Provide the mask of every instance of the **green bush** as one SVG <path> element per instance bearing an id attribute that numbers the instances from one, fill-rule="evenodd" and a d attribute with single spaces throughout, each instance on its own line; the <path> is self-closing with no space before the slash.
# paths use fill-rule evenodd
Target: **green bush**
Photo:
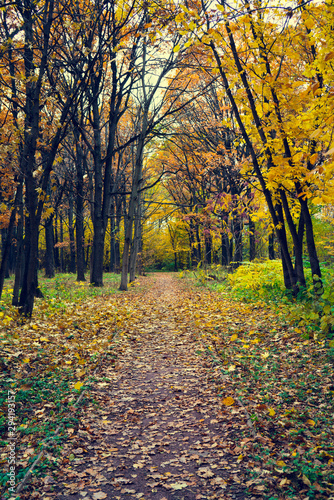
<path id="1" fill-rule="evenodd" d="M 273 301 L 282 300 L 285 294 L 285 290 L 282 269 L 281 261 L 277 260 L 268 260 L 263 262 L 252 261 L 244 263 L 240 266 L 231 274 L 229 274 L 227 279 L 228 285 L 233 293 L 237 298 L 249 301 L 262 299 L 267 301 L 268 299 Z"/>

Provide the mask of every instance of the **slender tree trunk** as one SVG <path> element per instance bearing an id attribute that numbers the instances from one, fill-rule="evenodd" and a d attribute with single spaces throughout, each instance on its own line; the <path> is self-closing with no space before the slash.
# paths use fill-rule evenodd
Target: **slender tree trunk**
<path id="1" fill-rule="evenodd" d="M 22 285 L 22 277 L 24 266 L 24 243 L 23 239 L 24 235 L 24 217 L 23 196 L 23 192 L 20 193 L 20 198 L 18 202 L 19 206 L 18 214 L 17 235 L 17 253 L 14 284 L 13 291 L 12 306 L 19 306 L 19 296 L 20 288 Z"/>
<path id="2" fill-rule="evenodd" d="M 309 258 L 312 275 L 314 278 L 314 283 L 317 284 L 317 289 L 319 294 L 323 293 L 323 288 L 321 280 L 321 271 L 314 238 L 313 226 L 310 212 L 309 211 L 307 200 L 300 196 L 299 199 L 303 216 L 303 222 L 305 225 L 306 239 Z"/>
<path id="3" fill-rule="evenodd" d="M 222 255 L 221 262 L 222 266 L 228 266 L 230 261 L 229 260 L 229 239 L 227 234 L 223 232 L 222 231 L 221 239 L 222 251 Z"/>
<path id="4" fill-rule="evenodd" d="M 94 178 L 95 182 L 94 187 L 94 196 L 93 225 L 94 229 L 90 270 L 90 283 L 94 286 L 99 287 L 103 286 L 103 266 L 105 230 L 102 212 L 103 188 L 102 152 L 100 121 L 100 113 L 97 99 L 94 95 L 94 100 L 92 108 L 94 120 L 94 150 L 93 154 L 94 162 Z"/>
<path id="5" fill-rule="evenodd" d="M 213 264 L 212 263 L 212 238 L 211 233 L 209 229 L 207 230 L 208 232 L 206 233 L 204 228 L 204 232 L 205 252 L 205 263 L 209 265 Z"/>
<path id="6" fill-rule="evenodd" d="M 23 179 L 20 177 L 18 184 L 15 198 L 13 207 L 11 213 L 9 223 L 7 230 L 6 240 L 3 243 L 2 252 L 2 256 L 0 270 L 0 296 L 1 298 L 5 278 L 7 272 L 10 249 L 12 245 L 12 238 L 16 217 L 18 207 L 22 204 L 23 183 Z"/>
<path id="7" fill-rule="evenodd" d="M 275 259 L 275 249 L 274 245 L 275 237 L 274 232 L 270 232 L 268 238 L 268 251 L 270 261 Z"/>
<path id="8" fill-rule="evenodd" d="M 237 214 L 234 218 L 233 225 L 233 229 L 234 229 L 233 233 L 235 244 L 235 248 L 234 255 L 233 259 L 235 268 L 239 266 L 242 262 L 243 258 L 243 247 L 242 234 L 243 224 L 240 216 Z"/>
<path id="9" fill-rule="evenodd" d="M 256 255 L 255 236 L 255 222 L 249 216 L 249 260 L 252 261 L 255 259 Z"/>
<path id="10" fill-rule="evenodd" d="M 69 236 L 70 240 L 70 255 L 69 272 L 71 273 L 75 273 L 76 271 L 76 266 L 75 243 L 75 239 L 73 214 L 74 210 L 73 203 L 73 194 L 71 191 L 69 194 L 68 200 L 69 204 L 68 211 Z"/>
<path id="11" fill-rule="evenodd" d="M 62 245 L 60 248 L 60 271 L 61 273 L 66 272 L 66 270 L 64 264 L 64 250 Z M 63 219 L 61 213 L 60 216 L 60 243 L 63 243 L 64 238 L 63 225 Z"/>
<path id="12" fill-rule="evenodd" d="M 46 245 L 45 264 L 45 278 L 53 278 L 55 275 L 54 247 L 54 242 L 53 219 L 53 215 L 50 215 L 48 219 L 45 222 L 45 241 Z"/>
<path id="13" fill-rule="evenodd" d="M 110 252 L 109 271 L 111 272 L 115 272 L 115 230 L 116 226 L 115 215 L 115 206 L 113 202 L 111 206 L 110 219 Z"/>
<path id="14" fill-rule="evenodd" d="M 84 187 L 83 172 L 81 160 L 80 156 L 77 155 L 77 183 L 76 206 L 76 246 L 77 262 L 76 266 L 77 270 L 77 281 L 85 281 L 85 267 L 84 244 Z M 77 145 L 77 149 L 81 146 Z"/>
<path id="15" fill-rule="evenodd" d="M 140 194 L 139 196 L 138 205 L 136 208 L 135 215 L 134 232 L 134 236 L 131 248 L 130 257 L 130 272 L 129 281 L 132 282 L 135 280 L 136 266 L 138 253 L 140 244 L 141 236 L 141 215 Z"/>
<path id="16" fill-rule="evenodd" d="M 138 139 L 136 151 L 135 163 L 133 176 L 132 187 L 129 203 L 129 207 L 126 219 L 122 267 L 121 283 L 119 289 L 123 291 L 127 290 L 129 252 L 132 239 L 133 224 L 135 211 L 139 204 L 140 195 L 139 191 L 142 180 L 143 154 L 146 134 L 148 125 L 148 115 L 149 107 L 145 106 L 143 111 L 142 124 L 140 135 Z"/>
<path id="17" fill-rule="evenodd" d="M 295 225 L 292 218 L 286 195 L 284 191 L 281 191 L 281 197 L 285 215 L 293 241 L 294 248 L 295 262 L 295 273 L 297 278 L 297 282 L 303 287 L 307 286 L 306 285 L 303 264 L 302 252 L 303 248 Z"/>
<path id="18" fill-rule="evenodd" d="M 54 234 L 54 243 L 55 241 L 54 250 L 54 257 L 55 267 L 58 271 L 60 268 L 60 259 L 59 248 L 57 245 L 58 242 L 59 244 L 58 229 L 58 219 L 59 219 L 58 215 L 58 211 L 57 210 L 55 215 Z"/>

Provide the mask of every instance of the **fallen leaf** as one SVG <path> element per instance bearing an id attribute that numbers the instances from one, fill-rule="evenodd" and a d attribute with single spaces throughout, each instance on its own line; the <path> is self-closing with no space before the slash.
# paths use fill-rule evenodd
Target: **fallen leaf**
<path id="1" fill-rule="evenodd" d="M 173 483 L 169 485 L 169 486 L 175 490 L 180 490 L 186 488 L 188 485 L 188 483 L 184 482 L 180 482 L 176 483 Z"/>
<path id="2" fill-rule="evenodd" d="M 231 397 L 225 397 L 227 398 L 223 399 L 222 403 L 226 406 L 232 406 L 235 402 L 235 400 Z"/>
<path id="3" fill-rule="evenodd" d="M 302 476 L 302 480 L 304 483 L 305 484 L 310 487 L 312 486 L 312 485 L 310 481 L 306 475 L 304 473 Z"/>
<path id="4" fill-rule="evenodd" d="M 94 500 L 102 500 L 106 498 L 107 498 L 107 494 L 101 491 L 97 492 L 92 494 L 94 495 L 92 495 Z"/>
<path id="5" fill-rule="evenodd" d="M 198 468 L 197 475 L 199 475 L 201 477 L 209 478 L 214 476 L 214 474 L 210 468 L 200 468 L 199 470 Z"/>

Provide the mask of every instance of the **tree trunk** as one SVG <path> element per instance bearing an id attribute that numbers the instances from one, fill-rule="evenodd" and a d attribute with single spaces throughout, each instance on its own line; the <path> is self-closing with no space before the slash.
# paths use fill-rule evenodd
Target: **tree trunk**
<path id="1" fill-rule="evenodd" d="M 45 241 L 46 245 L 45 262 L 45 278 L 53 278 L 55 275 L 54 247 L 54 240 L 53 219 L 53 215 L 50 215 L 48 219 L 45 222 Z"/>
<path id="2" fill-rule="evenodd" d="M 129 207 L 126 219 L 122 267 L 122 271 L 120 287 L 120 291 L 126 291 L 127 287 L 130 245 L 132 240 L 132 234 L 134 217 L 135 211 L 139 205 L 140 197 L 139 189 L 142 181 L 143 153 L 148 124 L 148 116 L 149 106 L 146 104 L 143 111 L 142 124 L 140 133 L 137 144 L 135 161 L 132 184 L 132 188 L 129 203 Z"/>
<path id="3" fill-rule="evenodd" d="M 64 264 L 64 249 L 62 245 L 61 244 L 60 251 L 60 271 L 61 273 L 66 272 L 66 270 Z M 60 216 L 60 243 L 63 243 L 64 238 L 63 225 L 63 219 L 61 213 Z"/>
<path id="4" fill-rule="evenodd" d="M 24 266 L 24 243 L 23 239 L 24 233 L 24 219 L 23 196 L 23 192 L 21 192 L 20 195 L 18 216 L 17 233 L 17 252 L 15 273 L 15 277 L 13 291 L 12 306 L 19 306 L 19 295 L 20 289 L 22 285 L 22 278 Z"/>
<path id="5" fill-rule="evenodd" d="M 76 210 L 76 235 L 77 271 L 77 281 L 86 281 L 85 276 L 85 267 L 84 244 L 84 230 L 83 199 L 83 179 L 77 179 L 77 187 Z"/>
<path id="6" fill-rule="evenodd" d="M 268 255 L 270 260 L 274 260 L 275 258 L 275 252 L 274 241 L 275 237 L 274 232 L 270 232 L 268 238 Z"/>
<path id="7" fill-rule="evenodd" d="M 111 206 L 110 219 L 110 256 L 109 267 L 109 271 L 114 273 L 115 271 L 115 252 L 116 254 L 115 245 L 115 233 L 116 229 L 115 210 L 115 206 L 113 202 Z"/>
<path id="8" fill-rule="evenodd" d="M 293 241 L 294 248 L 295 262 L 295 266 L 294 268 L 297 279 L 297 283 L 299 283 L 302 287 L 306 287 L 306 283 L 305 278 L 303 264 L 303 252 L 302 241 L 300 241 L 298 232 L 292 218 L 285 191 L 281 191 L 281 197 L 286 218 Z"/>
<path id="9" fill-rule="evenodd" d="M 12 244 L 12 236 L 16 218 L 17 208 L 22 205 L 23 181 L 20 177 L 18 184 L 13 208 L 12 209 L 8 226 L 6 239 L 3 243 L 2 250 L 2 256 L 0 270 L 0 297 L 1 297 L 8 266 L 8 262 L 10 251 Z"/>
<path id="10" fill-rule="evenodd" d="M 252 261 L 255 259 L 256 255 L 255 236 L 255 222 L 249 216 L 249 260 Z"/>
<path id="11" fill-rule="evenodd" d="M 71 192 L 70 191 L 68 199 L 69 203 L 68 212 L 69 236 L 70 240 L 70 255 L 69 272 L 71 273 L 75 273 L 76 271 L 76 265 L 75 244 L 74 224 L 73 217 L 73 213 L 74 209 L 73 204 L 73 193 Z"/>
<path id="12" fill-rule="evenodd" d="M 210 230 L 208 228 L 207 233 L 204 227 L 204 232 L 205 252 L 205 263 L 209 265 L 213 264 L 212 263 L 212 238 Z"/>
<path id="13" fill-rule="evenodd" d="M 315 285 L 319 294 L 323 293 L 323 288 L 321 278 L 321 272 L 319 260 L 317 254 L 315 242 L 314 237 L 313 226 L 311 217 L 308 206 L 307 200 L 300 196 L 299 199 L 303 216 L 303 221 L 305 225 L 306 235 L 306 239 L 311 270 Z"/>
<path id="14" fill-rule="evenodd" d="M 233 256 L 234 265 L 235 269 L 237 267 L 242 263 L 243 259 L 243 244 L 242 237 L 243 223 L 241 218 L 238 214 L 234 217 L 233 224 L 233 233 L 235 245 L 234 258 Z"/>
<path id="15" fill-rule="evenodd" d="M 132 243 L 130 255 L 130 274 L 129 281 L 132 282 L 135 280 L 136 266 L 138 253 L 140 244 L 141 236 L 141 213 L 140 196 L 139 194 L 138 205 L 135 212 L 134 235 Z"/>

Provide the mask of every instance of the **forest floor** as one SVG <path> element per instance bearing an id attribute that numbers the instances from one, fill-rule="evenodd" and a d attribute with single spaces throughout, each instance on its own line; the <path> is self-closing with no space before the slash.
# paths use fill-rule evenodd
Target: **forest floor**
<path id="1" fill-rule="evenodd" d="M 333 393 L 332 364 L 319 341 L 303 341 L 294 329 L 265 308 L 232 302 L 226 297 L 195 286 L 170 274 L 157 274 L 140 279 L 128 293 L 96 298 L 88 305 L 79 306 L 65 319 L 45 317 L 29 325 L 25 335 L 36 337 L 47 346 L 62 332 L 69 344 L 62 353 L 58 351 L 58 364 L 79 362 L 75 373 L 79 378 L 81 366 L 86 365 L 86 377 L 89 363 L 84 349 L 92 351 L 92 345 L 100 345 L 101 356 L 93 358 L 90 381 L 74 384 L 76 396 L 87 388 L 78 406 L 72 396 L 62 402 L 71 416 L 61 435 L 58 447 L 55 440 L 45 448 L 44 456 L 36 467 L 38 473 L 29 478 L 19 497 L 70 500 L 127 499 L 131 500 L 268 499 L 334 498 Z M 40 449 L 38 434 L 23 433 L 18 453 L 18 465 L 28 470 Z M 55 405 L 47 395 L 34 407 L 35 419 L 53 420 Z M 29 391 L 30 366 L 36 351 L 30 354 L 25 352 L 19 379 L 20 392 Z M 73 341 L 78 347 L 84 331 L 86 336 L 85 347 L 72 354 Z M 29 417 L 22 421 L 22 432 L 29 426 Z M 53 322 L 53 331 L 46 331 L 47 322 Z M 90 329 L 87 323 L 88 316 L 93 317 Z M 22 340 L 22 349 L 30 343 Z M 110 345 L 112 356 L 106 351 Z"/>

